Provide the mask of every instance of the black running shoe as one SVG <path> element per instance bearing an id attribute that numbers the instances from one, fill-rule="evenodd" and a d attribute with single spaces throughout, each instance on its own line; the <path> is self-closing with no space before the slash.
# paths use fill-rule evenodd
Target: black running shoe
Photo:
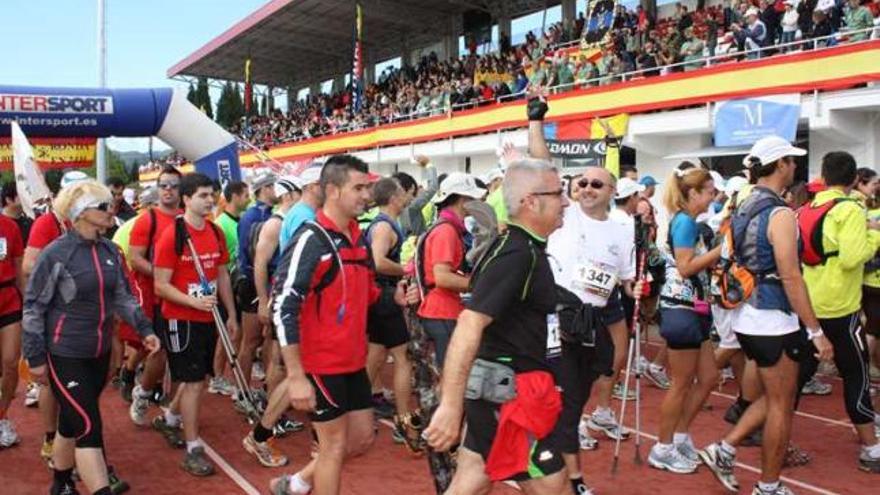
<path id="1" fill-rule="evenodd" d="M 273 436 L 278 437 L 282 437 L 290 433 L 302 431 L 305 427 L 304 423 L 291 419 L 285 415 L 282 416 L 273 428 Z"/>
<path id="2" fill-rule="evenodd" d="M 112 466 L 108 466 L 108 475 L 109 487 L 111 491 L 114 495 L 119 495 L 126 492 L 130 490 L 130 485 L 125 481 L 120 479 Z"/>
<path id="3" fill-rule="evenodd" d="M 50 489 L 50 495 L 79 495 L 79 493 L 76 489 L 75 484 L 72 480 L 65 483 L 61 484 L 54 483 Z"/>
<path id="4" fill-rule="evenodd" d="M 735 425 L 737 424 L 745 409 L 741 407 L 740 402 L 734 402 L 726 411 L 723 419 L 730 424 Z"/>

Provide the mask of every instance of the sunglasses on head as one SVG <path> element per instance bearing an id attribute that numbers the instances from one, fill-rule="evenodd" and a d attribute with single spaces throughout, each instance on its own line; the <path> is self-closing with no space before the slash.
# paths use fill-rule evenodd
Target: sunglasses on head
<path id="1" fill-rule="evenodd" d="M 589 187 L 593 189 L 600 190 L 605 187 L 606 183 L 600 180 L 596 179 L 589 180 L 585 178 L 578 180 L 578 186 L 582 189 Z"/>
<path id="2" fill-rule="evenodd" d="M 157 184 L 160 189 L 171 190 L 176 189 L 179 187 L 179 183 L 175 182 L 161 182 Z"/>

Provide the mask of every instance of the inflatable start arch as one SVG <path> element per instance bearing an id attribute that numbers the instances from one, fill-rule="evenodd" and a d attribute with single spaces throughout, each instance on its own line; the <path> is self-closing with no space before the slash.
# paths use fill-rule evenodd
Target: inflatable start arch
<path id="1" fill-rule="evenodd" d="M 193 162 L 197 171 L 218 180 L 223 184 L 233 180 L 241 180 L 236 140 L 232 135 L 210 119 L 188 101 L 182 91 L 169 88 L 151 89 L 101 89 L 0 86 L 0 135 L 10 135 L 10 122 L 17 121 L 27 136 L 44 137 L 139 137 L 156 136 L 172 147 L 185 158 Z"/>

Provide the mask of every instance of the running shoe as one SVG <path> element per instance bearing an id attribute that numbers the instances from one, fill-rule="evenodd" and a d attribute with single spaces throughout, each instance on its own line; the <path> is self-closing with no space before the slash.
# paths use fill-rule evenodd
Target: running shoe
<path id="1" fill-rule="evenodd" d="M 38 406 L 40 390 L 40 385 L 35 382 L 30 382 L 27 386 L 26 393 L 24 399 L 24 405 L 29 408 L 33 408 Z"/>
<path id="2" fill-rule="evenodd" d="M 585 484 L 582 482 L 573 485 L 575 495 L 593 495 L 593 491 Z"/>
<path id="3" fill-rule="evenodd" d="M 12 423 L 9 419 L 0 420 L 0 448 L 9 448 L 19 443 L 20 439 Z"/>
<path id="4" fill-rule="evenodd" d="M 130 490 L 130 485 L 125 481 L 119 478 L 114 469 L 113 466 L 107 466 L 108 472 L 108 479 L 109 487 L 113 495 L 119 495 L 126 492 Z"/>
<path id="5" fill-rule="evenodd" d="M 157 415 L 152 421 L 152 428 L 162 434 L 163 437 L 171 448 L 180 449 L 184 448 L 186 444 L 181 435 L 180 427 L 171 426 L 166 421 L 164 415 Z"/>
<path id="6" fill-rule="evenodd" d="M 676 449 L 685 457 L 689 460 L 698 465 L 701 463 L 701 459 L 699 453 L 690 439 L 686 441 L 678 444 L 674 444 Z"/>
<path id="7" fill-rule="evenodd" d="M 287 434 L 302 431 L 305 427 L 304 423 L 296 420 L 291 419 L 285 415 L 282 415 L 280 419 L 276 423 L 273 428 L 273 436 L 280 438 L 286 436 Z"/>
<path id="8" fill-rule="evenodd" d="M 584 416 L 581 416 L 578 427 L 579 448 L 582 450 L 595 450 L 598 446 L 598 440 L 590 435 L 588 424 L 589 418 Z"/>
<path id="9" fill-rule="evenodd" d="M 41 445 L 40 456 L 44 462 L 45 462 L 49 469 L 54 469 L 53 452 L 53 442 L 44 439 L 42 445 Z"/>
<path id="10" fill-rule="evenodd" d="M 645 356 L 641 355 L 638 360 L 635 364 L 635 369 L 641 373 L 645 373 L 649 365 L 651 364 Z"/>
<path id="11" fill-rule="evenodd" d="M 288 458 L 274 446 L 273 439 L 271 438 L 264 442 L 257 442 L 253 435 L 253 430 L 241 441 L 244 449 L 255 457 L 262 466 L 272 468 L 286 465 L 288 462 Z"/>
<path id="12" fill-rule="evenodd" d="M 215 471 L 212 463 L 208 460 L 203 447 L 199 446 L 194 448 L 186 453 L 184 459 L 181 464 L 182 469 L 188 473 L 200 477 L 213 475 Z"/>
<path id="13" fill-rule="evenodd" d="M 212 394 L 218 394 L 226 396 L 233 396 L 236 392 L 236 387 L 231 384 L 225 377 L 218 376 L 210 379 L 208 392 Z"/>
<path id="14" fill-rule="evenodd" d="M 650 363 L 643 374 L 658 388 L 663 390 L 667 390 L 671 387 L 670 381 L 664 368 L 658 365 Z"/>
<path id="15" fill-rule="evenodd" d="M 814 377 L 803 386 L 801 391 L 802 395 L 814 395 L 823 396 L 831 394 L 832 390 L 832 385 L 827 383 L 823 382 Z"/>
<path id="16" fill-rule="evenodd" d="M 396 411 L 394 405 L 389 402 L 383 395 L 378 394 L 374 394 L 372 398 L 372 404 L 376 417 L 380 419 L 392 419 Z"/>
<path id="17" fill-rule="evenodd" d="M 143 396 L 144 392 L 140 385 L 138 385 L 133 389 L 132 396 L 132 402 L 129 408 L 129 415 L 131 420 L 138 426 L 146 426 L 146 415 L 150 405 L 151 401 L 149 396 Z"/>
<path id="18" fill-rule="evenodd" d="M 735 380 L 735 376 L 734 372 L 732 368 L 728 366 L 721 370 L 720 376 L 720 380 L 722 384 L 726 383 L 726 382 Z"/>
<path id="19" fill-rule="evenodd" d="M 134 382 L 125 382 L 125 380 L 120 388 L 120 395 L 123 400 L 127 403 L 132 403 L 132 394 L 134 387 Z"/>
<path id="20" fill-rule="evenodd" d="M 862 447 L 860 452 L 859 459 L 859 469 L 866 472 L 873 473 L 880 473 L 880 457 L 872 456 L 869 448 Z"/>
<path id="21" fill-rule="evenodd" d="M 252 366 L 252 372 L 251 370 L 252 379 L 260 382 L 265 381 L 266 377 L 266 373 L 264 368 L 262 362 L 258 361 L 255 361 Z"/>
<path id="22" fill-rule="evenodd" d="M 763 440 L 763 430 L 760 428 L 753 432 L 743 440 L 739 444 L 745 447 L 761 447 Z"/>
<path id="23" fill-rule="evenodd" d="M 741 407 L 740 402 L 738 401 L 732 404 L 726 411 L 723 418 L 725 422 L 728 422 L 729 424 L 736 425 L 744 412 L 746 408 Z"/>
<path id="24" fill-rule="evenodd" d="M 75 484 L 72 480 L 67 482 L 60 485 L 54 483 L 50 489 L 50 495 L 79 495 L 79 493 L 76 489 Z"/>
<path id="25" fill-rule="evenodd" d="M 609 410 L 602 412 L 597 409 L 592 414 L 587 422 L 587 427 L 591 430 L 604 433 L 609 438 L 613 440 L 619 439 L 624 440 L 628 439 L 629 433 L 623 430 L 617 422 L 613 412 Z"/>
<path id="26" fill-rule="evenodd" d="M 655 444 L 651 449 L 648 459 L 649 465 L 657 469 L 664 470 L 677 474 L 690 474 L 696 472 L 698 465 L 681 454 L 678 449 L 673 446 L 666 448 L 661 447 L 660 444 Z"/>
<path id="27" fill-rule="evenodd" d="M 699 456 L 703 462 L 712 472 L 718 481 L 728 490 L 736 494 L 739 489 L 739 484 L 734 474 L 735 456 L 724 450 L 719 443 L 714 443 L 699 452 Z"/>
<path id="28" fill-rule="evenodd" d="M 279 478 L 270 481 L 270 495 L 306 495 L 312 491 L 309 487 L 306 491 L 298 490 L 291 489 L 291 481 L 294 477 L 294 475 L 284 475 Z"/>
<path id="29" fill-rule="evenodd" d="M 794 492 L 784 485 L 780 483 L 775 489 L 767 491 L 768 490 L 762 490 L 759 485 L 756 484 L 752 492 L 752 495 L 794 495 Z"/>
<path id="30" fill-rule="evenodd" d="M 616 383 L 613 388 L 612 396 L 616 399 L 623 400 L 624 396 L 624 386 L 620 383 Z M 636 396 L 634 388 L 631 387 L 626 390 L 626 400 L 635 400 Z"/>

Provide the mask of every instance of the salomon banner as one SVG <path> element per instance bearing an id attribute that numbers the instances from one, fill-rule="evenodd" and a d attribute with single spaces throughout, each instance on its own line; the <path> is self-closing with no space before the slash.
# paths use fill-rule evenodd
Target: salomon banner
<path id="1" fill-rule="evenodd" d="M 43 170 L 50 169 L 77 168 L 89 167 L 94 163 L 97 138 L 47 138 L 35 137 L 29 139 L 33 149 L 33 159 Z M 10 138 L 2 137 L 0 141 L 0 171 L 11 170 L 13 165 L 13 152 Z"/>
<path id="2" fill-rule="evenodd" d="M 801 108 L 799 94 L 780 95 L 736 100 L 721 101 L 716 105 L 714 119 L 715 130 L 714 134 L 715 146 L 723 147 L 748 146 L 760 139 L 769 135 L 777 135 L 791 142 L 795 139 Z"/>

